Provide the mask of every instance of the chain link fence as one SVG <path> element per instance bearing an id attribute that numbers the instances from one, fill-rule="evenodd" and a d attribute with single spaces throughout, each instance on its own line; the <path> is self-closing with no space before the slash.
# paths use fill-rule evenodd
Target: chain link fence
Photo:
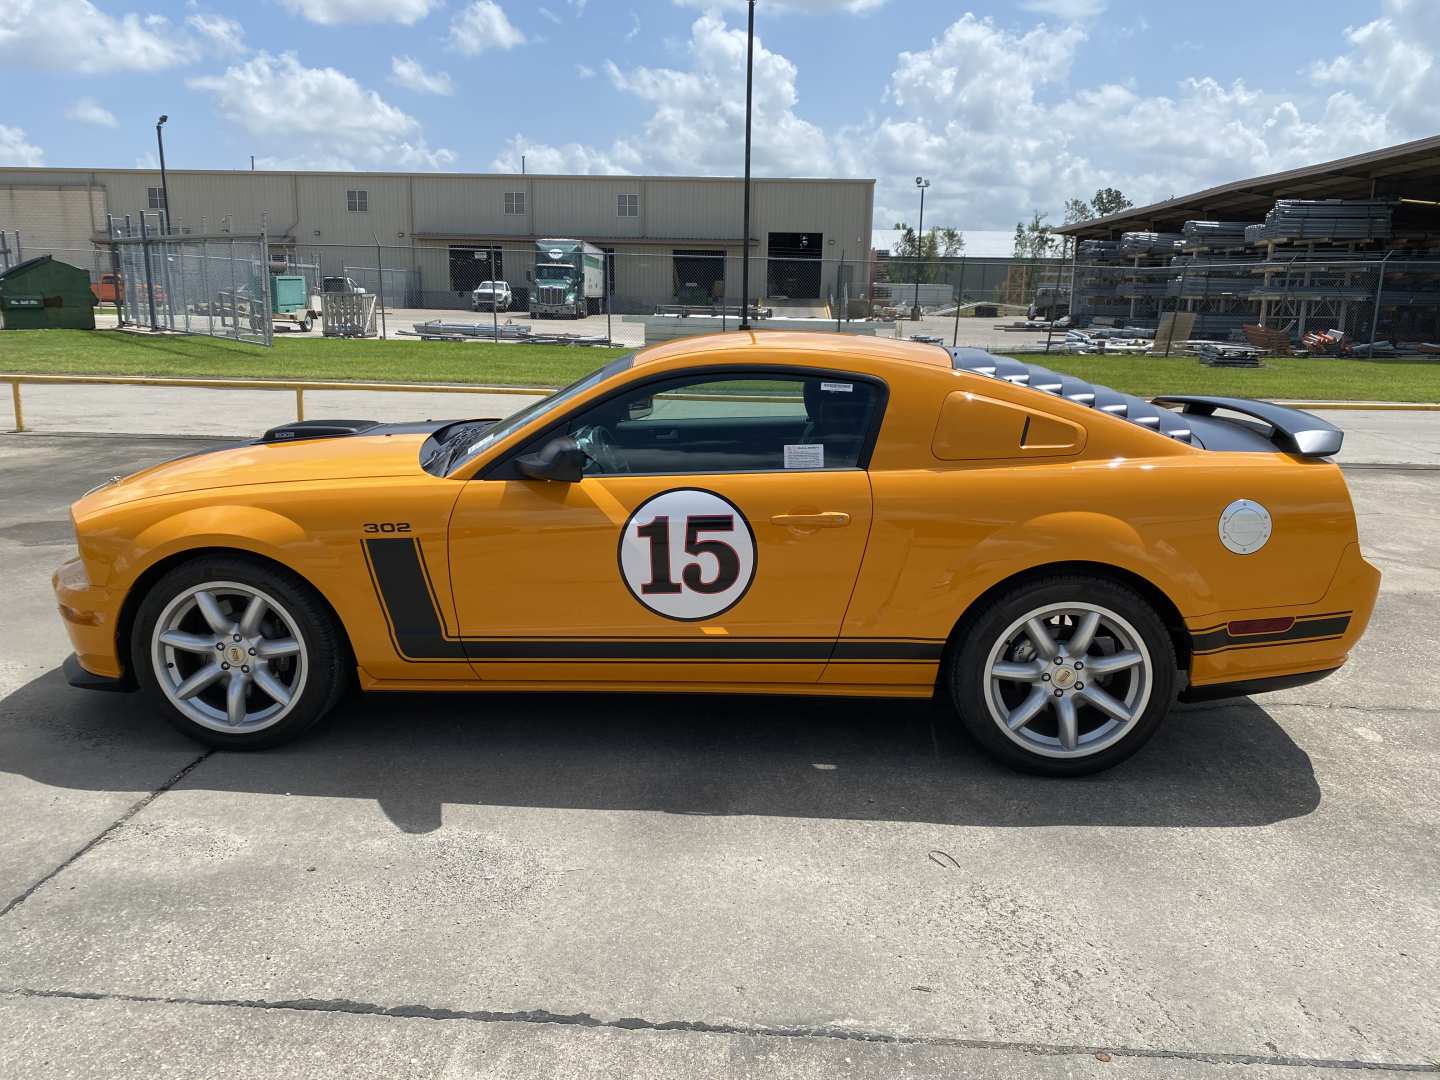
<path id="1" fill-rule="evenodd" d="M 1261 351 L 1353 356 L 1440 352 L 1440 262 L 1405 253 L 1281 251 L 1273 255 L 1177 256 L 1156 262 L 966 257 L 914 260 L 870 254 L 750 256 L 748 306 L 741 303 L 744 259 L 732 248 L 634 246 L 612 250 L 589 244 L 426 242 L 380 245 L 299 245 L 259 228 L 248 231 L 160 230 L 156 213 L 112 220 L 110 238 L 61 242 L 27 234 L 0 239 L 0 260 L 47 254 L 89 270 L 98 302 L 98 326 L 128 325 L 267 344 L 274 336 L 323 333 L 323 297 L 373 295 L 376 318 L 346 332 L 414 340 L 557 341 L 637 347 L 677 337 L 738 330 L 744 318 L 751 326 L 913 338 L 1009 353 L 1056 351 L 1146 351 L 1159 329 L 1164 352 L 1193 352 L 1202 340 L 1257 346 Z"/>

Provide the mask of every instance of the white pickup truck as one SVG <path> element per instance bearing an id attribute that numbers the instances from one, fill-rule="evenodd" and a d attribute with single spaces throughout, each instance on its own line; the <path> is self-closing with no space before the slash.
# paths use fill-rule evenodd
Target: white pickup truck
<path id="1" fill-rule="evenodd" d="M 502 281 L 482 281 L 472 292 L 472 309 L 477 312 L 484 310 L 508 311 L 512 303 L 512 294 L 508 282 Z"/>

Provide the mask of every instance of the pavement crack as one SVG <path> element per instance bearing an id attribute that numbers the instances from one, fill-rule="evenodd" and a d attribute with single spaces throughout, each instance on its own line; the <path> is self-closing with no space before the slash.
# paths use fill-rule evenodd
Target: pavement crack
<path id="1" fill-rule="evenodd" d="M 0 911 L 0 918 L 5 917 L 25 902 L 37 891 L 115 833 L 120 828 L 162 795 L 173 788 L 191 772 L 215 752 L 213 748 L 202 753 L 159 786 L 133 804 L 113 822 L 50 871 L 8 902 Z"/>
<path id="2" fill-rule="evenodd" d="M 437 1021 L 463 1021 L 483 1023 L 528 1023 L 603 1029 L 696 1033 L 766 1038 L 821 1039 L 914 1046 L 1019 1052 L 1041 1056 L 1091 1056 L 1102 1053 L 1115 1057 L 1179 1060 L 1228 1065 L 1259 1065 L 1430 1074 L 1440 1074 L 1440 1063 L 1317 1058 L 1282 1054 L 1258 1054 L 995 1040 L 939 1036 L 900 1035 L 857 1028 L 827 1025 L 809 1026 L 716 1023 L 700 1020 L 652 1020 L 636 1017 L 599 1018 L 588 1013 L 559 1014 L 540 1009 L 516 1011 L 473 1010 L 421 1005 L 382 1005 L 345 999 L 221 999 L 11 987 L 0 989 L 5 996 L 28 998 L 348 1014 Z"/>

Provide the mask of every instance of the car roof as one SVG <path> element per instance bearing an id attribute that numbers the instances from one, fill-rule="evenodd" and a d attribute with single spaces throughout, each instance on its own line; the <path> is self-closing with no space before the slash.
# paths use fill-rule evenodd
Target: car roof
<path id="1" fill-rule="evenodd" d="M 952 367 L 952 358 L 944 348 L 929 344 L 845 333 L 751 330 L 674 339 L 637 352 L 632 360 L 635 367 L 673 360 L 701 358 L 708 354 L 727 353 L 726 359 L 743 362 L 749 360 L 784 361 L 784 354 L 833 355 L 840 364 L 845 357 L 909 362 L 948 369 Z"/>

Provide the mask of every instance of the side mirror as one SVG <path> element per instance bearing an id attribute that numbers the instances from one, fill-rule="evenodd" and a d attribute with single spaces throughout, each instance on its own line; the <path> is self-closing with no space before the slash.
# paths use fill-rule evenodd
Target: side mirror
<path id="1" fill-rule="evenodd" d="M 523 476 L 530 479 L 571 483 L 579 482 L 583 476 L 583 470 L 588 457 L 572 437 L 560 436 L 551 440 L 536 452 L 519 456 L 514 459 L 517 471 Z"/>
<path id="2" fill-rule="evenodd" d="M 654 407 L 653 398 L 634 399 L 627 405 L 627 418 L 632 421 L 645 419 L 652 415 Z"/>

